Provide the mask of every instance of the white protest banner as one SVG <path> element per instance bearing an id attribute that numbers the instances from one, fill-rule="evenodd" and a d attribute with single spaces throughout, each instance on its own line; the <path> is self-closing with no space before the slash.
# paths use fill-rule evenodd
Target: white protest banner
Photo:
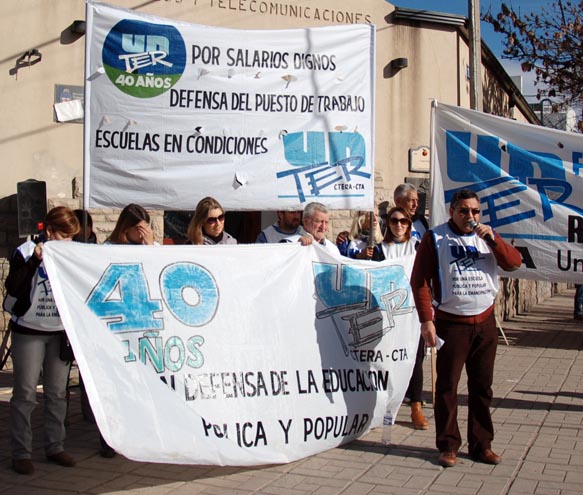
<path id="1" fill-rule="evenodd" d="M 436 103 L 433 108 L 432 137 L 432 194 L 431 221 L 434 226 L 449 220 L 448 206 L 453 194 L 461 188 L 470 188 L 478 194 L 481 204 L 481 221 L 490 225 L 505 239 L 512 242 L 522 255 L 523 263 L 519 270 L 504 275 L 518 278 L 583 283 L 583 135 L 527 124 L 466 109 Z"/>
<path id="2" fill-rule="evenodd" d="M 241 30 L 210 27 L 169 20 L 87 0 L 85 168 L 85 207 L 123 207 L 132 201 L 151 209 L 193 210 L 200 199 L 211 194 L 226 208 L 238 210 L 302 209 L 307 202 L 317 200 L 334 209 L 371 209 L 374 198 L 373 152 L 375 29 L 369 25 L 348 25 L 286 30 Z"/>
<path id="3" fill-rule="evenodd" d="M 109 445 L 129 458 L 140 461 L 228 465 L 250 465 L 290 462 L 356 439 L 380 424 L 389 399 L 395 416 L 408 385 L 419 339 L 419 325 L 409 285 L 412 257 L 381 263 L 332 257 L 319 247 L 303 247 L 298 244 L 231 246 L 122 246 L 48 242 L 43 257 L 57 304 L 76 357 L 99 428 Z"/>

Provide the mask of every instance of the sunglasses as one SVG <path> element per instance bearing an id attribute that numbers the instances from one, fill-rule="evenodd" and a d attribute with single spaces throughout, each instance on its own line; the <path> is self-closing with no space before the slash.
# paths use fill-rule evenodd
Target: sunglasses
<path id="1" fill-rule="evenodd" d="M 397 218 L 393 217 L 389 219 L 389 223 L 392 225 L 396 225 L 399 224 L 404 225 L 408 225 L 411 223 L 409 219 L 405 218 Z"/>
<path id="2" fill-rule="evenodd" d="M 476 208 L 471 209 L 469 208 L 459 208 L 458 210 L 460 214 L 464 215 L 468 215 L 471 211 L 472 215 L 476 215 L 480 214 L 480 209 Z"/>
<path id="3" fill-rule="evenodd" d="M 219 222 L 223 222 L 226 215 L 222 214 L 216 217 L 209 217 L 206 219 L 206 223 L 209 224 L 215 224 Z"/>

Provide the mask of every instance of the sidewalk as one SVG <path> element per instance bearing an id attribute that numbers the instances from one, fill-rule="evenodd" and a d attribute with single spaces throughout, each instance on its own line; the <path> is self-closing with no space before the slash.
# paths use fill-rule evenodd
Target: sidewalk
<path id="1" fill-rule="evenodd" d="M 115 459 L 103 459 L 98 455 L 99 443 L 96 428 L 82 419 L 78 390 L 73 388 L 69 418 L 67 448 L 78 460 L 77 467 L 70 469 L 47 463 L 42 455 L 42 412 L 40 404 L 35 411 L 35 474 L 31 476 L 16 475 L 10 468 L 10 452 L 7 428 L 11 378 L 9 371 L 0 372 L 0 495 L 120 494 L 129 493 L 149 495 L 234 494 L 310 495 L 453 494 L 548 494 L 573 495 L 583 493 L 583 328 L 583 321 L 572 320 L 573 290 L 548 300 L 534 311 L 503 324 L 510 346 L 500 337 L 494 383 L 493 417 L 496 431 L 493 449 L 505 458 L 498 467 L 475 463 L 467 456 L 467 446 L 463 444 L 457 466 L 445 469 L 437 465 L 431 406 L 427 405 L 424 410 L 430 421 L 430 430 L 414 431 L 409 421 L 409 407 L 402 406 L 392 437 L 395 445 L 386 448 L 380 444 L 380 430 L 373 431 L 361 440 L 291 464 L 250 468 L 167 465 L 132 462 L 118 455 Z M 460 430 L 465 433 L 467 416 L 465 380 L 460 390 Z M 426 395 L 430 397 L 429 360 L 426 360 Z"/>

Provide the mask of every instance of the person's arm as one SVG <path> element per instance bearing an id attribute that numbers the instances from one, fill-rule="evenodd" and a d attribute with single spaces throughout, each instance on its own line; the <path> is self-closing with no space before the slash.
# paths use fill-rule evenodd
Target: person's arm
<path id="1" fill-rule="evenodd" d="M 503 240 L 496 231 L 486 224 L 478 223 L 474 230 L 474 231 L 478 236 L 486 241 L 496 260 L 499 267 L 506 271 L 513 271 L 519 268 L 522 263 L 522 258 L 518 250 Z"/>
<path id="2" fill-rule="evenodd" d="M 379 243 L 374 246 L 373 254 L 372 259 L 374 261 L 384 261 L 385 259 L 384 253 L 382 249 L 382 243 Z"/>
<path id="3" fill-rule="evenodd" d="M 421 334 L 428 348 L 429 347 L 435 347 L 437 344 L 437 338 L 435 325 L 433 321 L 426 321 L 421 324 Z"/>
<path id="4" fill-rule="evenodd" d="M 374 252 L 374 246 L 366 246 L 363 250 L 359 250 L 356 249 L 351 252 L 349 250 L 349 257 L 357 259 L 361 259 L 368 260 L 372 259 Z"/>
<path id="5" fill-rule="evenodd" d="M 255 242 L 258 243 L 267 243 L 267 240 L 264 232 L 262 231 L 261 231 L 258 236 Z"/>
<path id="6" fill-rule="evenodd" d="M 437 256 L 434 246 L 433 236 L 429 230 L 424 236 L 418 248 L 415 259 L 410 282 L 414 299 L 421 324 L 421 332 L 427 345 L 431 347 L 435 346 L 436 342 L 436 336 L 435 327 L 433 323 L 432 289 L 435 285 L 438 271 Z"/>
<path id="7" fill-rule="evenodd" d="M 10 266 L 9 273 L 5 281 L 5 288 L 10 295 L 18 299 L 30 292 L 30 287 L 31 281 L 42 261 L 42 243 L 39 243 L 35 248 L 34 254 L 26 261 L 19 251 L 14 254 L 10 262 Z"/>
<path id="8" fill-rule="evenodd" d="M 152 228 L 146 221 L 141 221 L 136 227 L 139 233 L 142 244 L 147 245 L 154 245 L 154 233 Z"/>
<path id="9" fill-rule="evenodd" d="M 347 231 L 343 231 L 338 234 L 338 235 L 336 239 L 336 246 L 338 247 L 339 251 L 342 256 L 349 256 L 348 250 L 349 242 L 349 232 Z"/>
<path id="10" fill-rule="evenodd" d="M 491 249 L 496 258 L 498 265 L 505 271 L 513 271 L 519 269 L 522 263 L 522 258 L 520 252 L 513 246 L 506 242 L 494 231 L 495 235 L 496 247 L 491 247 Z"/>

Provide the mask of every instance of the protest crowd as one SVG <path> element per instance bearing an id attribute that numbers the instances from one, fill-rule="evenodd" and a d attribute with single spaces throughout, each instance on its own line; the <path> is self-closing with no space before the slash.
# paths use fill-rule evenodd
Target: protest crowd
<path id="1" fill-rule="evenodd" d="M 418 192 L 412 184 L 401 184 L 395 190 L 393 207 L 382 204 L 381 212 L 355 211 L 350 232 L 341 232 L 334 243 L 326 238 L 331 214 L 324 204 L 314 202 L 307 204 L 303 211 L 278 211 L 276 222 L 259 233 L 256 243 L 298 242 L 305 246 L 317 244 L 334 254 L 357 259 L 377 261 L 405 256 L 416 256 L 411 281 L 421 327 L 414 368 L 405 398 L 411 409 L 412 427 L 427 430 L 430 426 L 422 411 L 423 362 L 426 347 L 438 346 L 435 415 L 436 445 L 439 452 L 438 463 L 445 467 L 454 466 L 462 440 L 457 424 L 457 387 L 464 365 L 469 379 L 470 420 L 467 433 L 470 455 L 481 463 L 498 464 L 502 460 L 492 449 L 494 430 L 489 410 L 492 397 L 492 383 L 497 341 L 494 302 L 498 286 L 496 267 L 511 271 L 522 263 L 519 252 L 500 238 L 489 226 L 480 223 L 479 195 L 468 189 L 461 189 L 451 200 L 449 222 L 430 229 L 422 212 L 418 212 Z M 67 339 L 57 311 L 39 314 L 38 308 L 48 308 L 48 301 L 41 293 L 44 284 L 49 283 L 43 265 L 43 247 L 46 242 L 61 241 L 96 242 L 91 215 L 81 210 L 72 211 L 66 207 L 57 207 L 48 212 L 43 235 L 20 246 L 13 255 L 6 285 L 8 297 L 4 308 L 11 313 L 12 349 L 14 387 L 10 412 L 10 429 L 13 455 L 12 467 L 18 474 L 33 474 L 31 414 L 35 406 L 36 384 L 42 371 L 44 387 L 45 415 L 44 449 L 48 460 L 67 467 L 75 467 L 75 460 L 64 448 L 67 380 L 74 355 L 64 355 L 63 346 Z M 186 244 L 199 245 L 237 244 L 237 240 L 225 231 L 226 212 L 215 198 L 207 197 L 199 201 L 186 231 Z M 156 245 L 149 213 L 139 205 L 129 204 L 121 212 L 115 227 L 104 244 Z M 473 267 L 471 282 L 460 277 L 457 264 L 451 262 L 451 246 L 465 251 Z M 112 457 L 117 454 L 100 435 L 102 457 Z M 479 296 L 471 294 L 476 280 L 487 285 L 488 290 Z M 85 416 L 91 417 L 91 410 L 85 393 Z"/>
<path id="2" fill-rule="evenodd" d="M 435 462 L 444 469 L 458 466 L 460 454 L 492 467 L 501 463 L 491 411 L 499 327 L 496 300 L 508 292 L 500 276 L 576 284 L 573 319 L 583 320 L 582 257 L 576 250 L 583 241 L 583 209 L 579 206 L 581 142 L 564 134 L 558 141 L 525 126 L 538 123 L 538 117 L 490 53 L 483 64 L 501 100 L 482 114 L 481 95 L 469 95 L 462 65 L 467 41 L 465 19 L 397 8 L 378 0 L 342 7 L 312 7 L 279 5 L 256 26 L 250 2 L 229 2 L 229 13 L 221 1 L 187 10 L 186 2 L 145 2 L 143 14 L 87 0 L 85 21 L 75 20 L 56 40 L 73 50 L 76 38 L 86 36 L 85 65 L 77 70 L 84 100 L 70 98 L 72 89 L 55 85 L 54 123 L 83 123 L 83 187 L 75 176 L 71 203 L 64 194 L 73 165 L 57 186 L 50 184 L 51 202 L 45 187 L 37 235 L 19 225 L 17 240 L 9 245 L 3 309 L 9 320 L 2 344 L 9 343 L 13 382 L 9 413 L 10 466 L 19 476 L 38 474 L 36 445 L 48 462 L 70 469 L 82 462 L 66 443 L 71 367 L 78 363 L 82 417 L 94 425 L 101 458 L 121 456 L 142 462 L 247 466 L 293 461 L 347 443 L 383 424 L 383 444 L 391 445 L 390 429 L 403 403 L 412 429 L 434 431 Z M 67 151 L 65 132 L 54 145 L 66 158 L 48 153 L 42 163 L 74 163 L 78 156 Z M 467 433 L 458 426 L 459 389 L 463 374 L 467 377 Z M 9 71 L 14 75 L 41 62 L 39 49 L 28 49 Z M 431 355 L 433 420 L 427 417 L 424 365 Z M 42 444 L 32 420 L 41 382 L 43 415 Z M 429 14 L 432 36 L 397 53 L 402 39 L 423 39 Z M 178 22 L 156 21 L 156 11 L 179 9 Z M 441 66 L 446 80 L 426 78 L 425 67 Z M 45 157 L 44 149 L 30 147 L 30 167 Z M 17 127 L 19 137 L 1 140 L 11 144 L 39 130 Z M 431 205 L 425 203 L 423 183 L 431 183 Z M 108 215 L 105 229 L 91 215 Z M 63 50 L 63 61 L 82 59 Z M 335 210 L 344 222 L 332 229 Z M 187 23 L 184 19 L 230 26 Z M 390 112 L 374 112 L 391 102 Z"/>

